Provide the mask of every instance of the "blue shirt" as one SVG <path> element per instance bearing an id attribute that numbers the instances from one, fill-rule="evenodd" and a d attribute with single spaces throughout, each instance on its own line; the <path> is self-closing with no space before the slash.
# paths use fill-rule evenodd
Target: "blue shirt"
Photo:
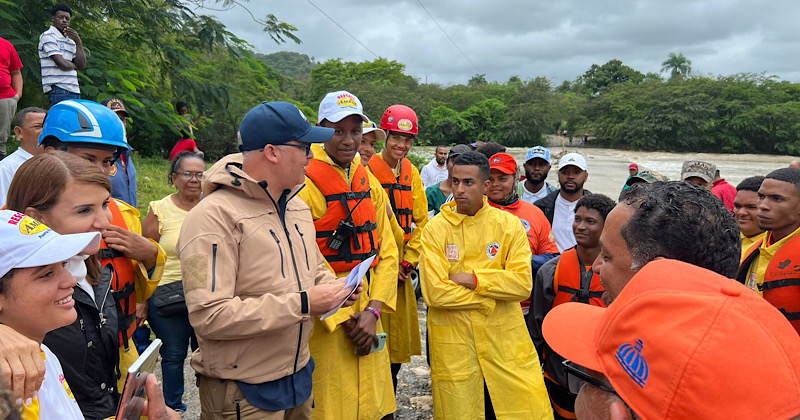
<path id="1" fill-rule="evenodd" d="M 259 384 L 250 384 L 236 381 L 242 393 L 249 403 L 263 410 L 278 411 L 288 410 L 299 406 L 306 402 L 311 396 L 312 390 L 312 376 L 315 365 L 313 358 L 310 358 L 306 366 L 293 374 L 276 380 Z"/>
<path id="2" fill-rule="evenodd" d="M 112 186 L 112 197 L 125 202 L 135 208 L 138 206 L 137 189 L 136 170 L 131 156 L 130 151 L 126 151 L 117 160 L 109 176 Z"/>

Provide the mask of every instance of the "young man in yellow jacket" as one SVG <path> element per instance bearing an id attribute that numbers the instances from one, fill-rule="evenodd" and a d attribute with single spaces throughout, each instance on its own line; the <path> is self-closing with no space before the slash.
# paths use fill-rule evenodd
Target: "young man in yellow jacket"
<path id="1" fill-rule="evenodd" d="M 432 388 L 435 419 L 503 418 L 508 419 L 549 419 L 553 417 L 538 358 L 523 318 L 520 302 L 530 296 L 532 286 L 531 271 L 531 253 L 522 224 L 516 216 L 490 206 L 482 194 L 488 183 L 490 169 L 488 159 L 479 153 L 469 152 L 456 157 L 451 175 L 455 201 L 442 206 L 442 212 L 423 228 L 420 266 L 423 295 L 429 307 L 428 326 L 430 345 Z"/>
<path id="2" fill-rule="evenodd" d="M 402 239 L 398 241 L 399 261 L 397 280 L 398 290 L 396 312 L 383 318 L 382 323 L 387 333 L 393 384 L 396 392 L 398 374 L 402 364 L 410 362 L 411 355 L 421 355 L 421 345 L 415 292 L 412 283 L 407 281 L 409 274 L 418 266 L 421 230 L 428 221 L 427 199 L 424 186 L 418 170 L 406 157 L 418 132 L 418 122 L 416 113 L 409 107 L 402 105 L 393 105 L 386 109 L 381 120 L 380 129 L 386 130 L 387 136 L 384 148 L 381 153 L 371 158 L 368 164 L 369 171 L 377 178 L 387 193 L 394 217 L 392 223 L 395 231 L 402 229 Z"/>
<path id="3" fill-rule="evenodd" d="M 328 93 L 321 103 L 318 115 L 319 125 L 335 129 L 334 136 L 321 147 L 314 145 L 312 159 L 307 168 L 305 187 L 298 194 L 310 207 L 316 230 L 316 240 L 322 254 L 338 277 L 345 277 L 359 263 L 376 254 L 361 297 L 352 307 L 343 309 L 322 321 L 317 318 L 310 340 L 311 353 L 317 364 L 313 377 L 314 403 L 313 419 L 335 420 L 342 419 L 377 420 L 397 410 L 391 384 L 388 350 L 370 352 L 373 345 L 379 343 L 377 334 L 383 332 L 379 319 L 382 315 L 395 309 L 397 293 L 397 248 L 390 225 L 385 195 L 379 182 L 354 158 L 361 141 L 363 122 L 368 121 L 358 98 L 346 91 Z"/>

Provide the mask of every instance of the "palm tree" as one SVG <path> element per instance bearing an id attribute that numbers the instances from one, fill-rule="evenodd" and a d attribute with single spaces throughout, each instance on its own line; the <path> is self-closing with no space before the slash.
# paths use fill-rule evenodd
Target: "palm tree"
<path id="1" fill-rule="evenodd" d="M 692 71 L 691 65 L 693 63 L 681 53 L 675 54 L 674 52 L 670 52 L 667 60 L 665 60 L 662 64 L 661 72 L 670 72 L 670 78 L 684 78 L 690 76 Z"/>

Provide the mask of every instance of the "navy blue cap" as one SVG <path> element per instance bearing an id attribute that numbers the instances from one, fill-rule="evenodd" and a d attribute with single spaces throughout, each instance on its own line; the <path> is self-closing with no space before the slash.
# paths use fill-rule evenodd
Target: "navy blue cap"
<path id="1" fill-rule="evenodd" d="M 322 143 L 328 141 L 333 135 L 335 130 L 331 128 L 313 126 L 299 109 L 295 105 L 288 102 L 277 101 L 279 102 L 263 102 L 247 112 L 240 124 L 238 135 L 239 148 L 241 152 L 261 149 L 267 144 L 280 145 L 292 141 L 297 141 L 307 143 Z"/>

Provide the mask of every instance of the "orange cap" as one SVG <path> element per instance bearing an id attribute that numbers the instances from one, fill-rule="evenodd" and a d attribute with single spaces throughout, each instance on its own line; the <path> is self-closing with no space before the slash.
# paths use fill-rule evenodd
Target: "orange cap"
<path id="1" fill-rule="evenodd" d="M 517 168 L 517 164 L 514 158 L 510 155 L 506 153 L 496 153 L 489 158 L 490 164 L 490 169 L 495 169 L 500 171 L 505 174 L 516 174 Z"/>
<path id="2" fill-rule="evenodd" d="M 572 362 L 604 374 L 621 397 L 640 418 L 654 419 L 723 418 L 727 419 L 784 418 L 800 415 L 800 337 L 781 313 L 757 294 L 738 283 L 708 270 L 675 260 L 660 259 L 649 263 L 637 273 L 612 304 L 607 308 L 569 302 L 553 308 L 543 322 L 543 335 L 552 349 Z"/>

